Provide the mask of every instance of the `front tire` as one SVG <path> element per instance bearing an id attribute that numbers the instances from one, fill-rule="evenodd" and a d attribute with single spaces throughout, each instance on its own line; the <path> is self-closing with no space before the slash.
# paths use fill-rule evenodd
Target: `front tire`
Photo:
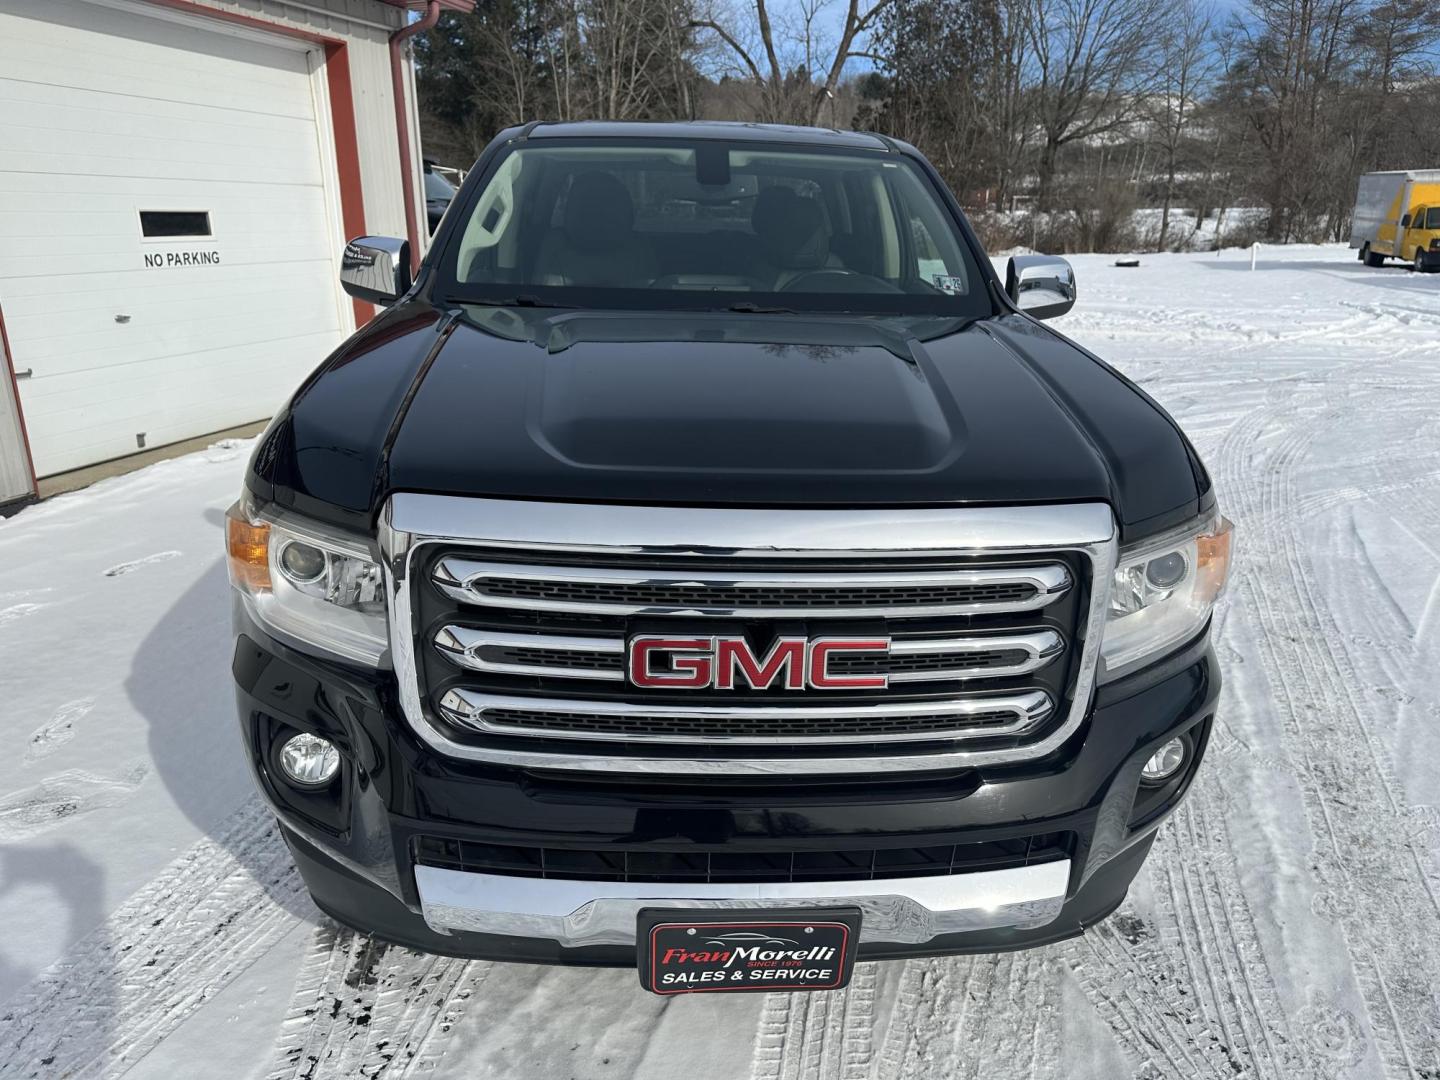
<path id="1" fill-rule="evenodd" d="M 1363 246 L 1361 256 L 1366 266 L 1373 268 L 1377 268 L 1382 266 L 1384 262 L 1384 257 L 1373 252 L 1368 242 Z"/>
<path id="2" fill-rule="evenodd" d="M 1417 273 L 1423 273 L 1427 272 L 1427 266 L 1423 249 L 1417 248 L 1415 254 L 1413 262 L 1413 271 Z"/>

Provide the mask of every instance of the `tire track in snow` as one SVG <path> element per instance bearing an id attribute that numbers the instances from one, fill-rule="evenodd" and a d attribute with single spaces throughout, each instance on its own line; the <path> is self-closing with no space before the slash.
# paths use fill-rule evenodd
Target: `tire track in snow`
<path id="1" fill-rule="evenodd" d="M 268 1080 L 320 1080 L 331 1077 L 399 1077 L 433 1071 L 443 1053 L 446 1037 L 493 965 L 487 963 L 426 954 L 383 943 L 341 927 L 317 927 L 308 956 L 297 977 L 291 1008 L 282 1026 Z"/>
<path id="2" fill-rule="evenodd" d="M 1220 1047 L 1236 1072 L 1279 1080 L 1308 1077 L 1325 1080 L 1293 1037 L 1261 945 L 1255 921 L 1236 874 L 1233 851 L 1223 814 L 1209 813 L 1218 798 L 1212 787 L 1198 787 L 1172 819 L 1171 828 L 1182 835 L 1179 848 L 1171 857 L 1162 857 L 1151 872 L 1155 882 L 1161 937 L 1184 959 L 1186 975 L 1201 1014 L 1207 1018 L 1220 1040 Z"/>
<path id="3" fill-rule="evenodd" d="M 1420 859 L 1411 847 L 1405 860 L 1394 859 L 1396 829 L 1387 826 L 1405 817 L 1388 764 L 1377 750 L 1357 695 L 1355 672 L 1338 619 L 1317 592 L 1309 558 L 1299 543 L 1294 468 L 1323 424 L 1334 424 L 1342 414 L 1313 404 L 1307 417 L 1291 409 L 1296 428 L 1272 448 L 1261 445 L 1267 419 L 1258 412 L 1237 427 L 1233 444 L 1220 460 L 1229 494 L 1251 537 L 1247 549 L 1274 557 L 1241 564 L 1236 589 L 1260 621 L 1259 654 L 1278 696 L 1283 738 L 1297 766 L 1302 798 L 1315 840 L 1316 875 L 1331 895 L 1327 905 L 1345 937 L 1382 1063 L 1391 1076 L 1411 1076 L 1440 1056 L 1440 1006 L 1429 983 L 1436 969 L 1437 905 Z M 1374 395 L 1362 394 L 1348 402 L 1349 415 L 1362 415 Z"/>
<path id="4" fill-rule="evenodd" d="M 1053 1080 L 1057 1074 L 1059 986 L 1052 948 L 1031 951 L 906 961 L 873 1076 L 879 1080 L 950 1080 L 954 1078 L 999 1080 Z"/>
<path id="5" fill-rule="evenodd" d="M 877 972 L 874 963 L 857 964 L 850 986 L 838 991 L 767 995 L 759 1021 L 753 1069 L 755 1080 L 865 1080 L 871 1076 Z"/>
<path id="6" fill-rule="evenodd" d="M 120 1076 L 204 1003 L 214 997 L 294 926 L 295 917 L 284 909 L 300 904 L 304 889 L 269 814 L 256 799 L 244 804 L 220 839 L 203 839 L 71 948 L 13 1000 L 0 1007 L 0 1076 L 44 1080 Z"/>
<path id="7" fill-rule="evenodd" d="M 1126 904 L 1116 915 L 1063 946 L 1080 987 L 1144 1074 L 1162 1077 L 1208 1071 L 1280 1080 L 1328 1079 L 1312 1067 L 1292 1036 L 1260 943 L 1258 930 L 1237 873 L 1220 790 L 1203 770 L 1187 799 L 1167 823 L 1143 871 L 1154 883 L 1155 912 L 1148 923 Z M 1129 992 L 1136 986 L 1146 989 L 1142 996 Z"/>

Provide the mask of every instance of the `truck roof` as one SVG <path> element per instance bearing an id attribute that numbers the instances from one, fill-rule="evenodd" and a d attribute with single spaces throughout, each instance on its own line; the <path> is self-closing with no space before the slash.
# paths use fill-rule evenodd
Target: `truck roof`
<path id="1" fill-rule="evenodd" d="M 886 151 L 895 149 L 896 143 L 874 133 L 789 125 L 718 121 L 652 122 L 626 121 L 570 121 L 566 122 L 541 122 L 526 131 L 524 136 L 531 139 L 562 138 L 670 138 L 692 140 L 718 140 L 752 142 L 797 143 Z"/>

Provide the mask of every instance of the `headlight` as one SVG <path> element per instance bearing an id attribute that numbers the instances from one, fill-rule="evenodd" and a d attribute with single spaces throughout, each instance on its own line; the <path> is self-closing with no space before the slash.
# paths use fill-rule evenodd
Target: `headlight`
<path id="1" fill-rule="evenodd" d="M 257 512 L 244 498 L 227 511 L 227 556 L 231 582 L 241 593 L 255 618 L 283 639 L 346 660 L 379 665 L 388 647 L 382 568 L 362 540 L 278 511 Z"/>
<path id="2" fill-rule="evenodd" d="M 1102 681 L 1122 676 L 1182 644 L 1203 628 L 1224 588 L 1230 563 L 1232 525 L 1226 518 L 1218 516 L 1199 528 L 1191 527 L 1122 551 L 1116 566 L 1101 651 L 1103 666 Z"/>

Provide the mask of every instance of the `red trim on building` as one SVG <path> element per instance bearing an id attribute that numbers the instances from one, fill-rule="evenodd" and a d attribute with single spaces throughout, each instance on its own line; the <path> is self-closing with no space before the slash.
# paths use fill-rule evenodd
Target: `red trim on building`
<path id="1" fill-rule="evenodd" d="M 274 22 L 267 19 L 209 7 L 194 0 L 145 0 L 153 5 L 215 19 L 317 44 L 324 47 L 327 85 L 329 93 L 331 121 L 337 166 L 342 226 L 346 240 L 366 234 L 353 89 L 347 48 L 344 40 L 302 28 Z M 374 316 L 373 305 L 352 298 L 357 328 Z"/>
<path id="2" fill-rule="evenodd" d="M 326 43 L 326 73 L 330 102 L 339 185 L 343 233 L 347 240 L 366 234 L 357 131 L 354 110 L 354 101 L 347 47 L 343 42 Z M 362 326 L 375 315 L 374 305 L 352 297 L 356 327 Z"/>
<path id="3" fill-rule="evenodd" d="M 395 31 L 389 38 L 389 46 L 392 89 L 401 175 L 404 181 L 402 190 L 410 259 L 410 271 L 412 278 L 417 275 L 421 258 L 421 237 L 412 165 L 408 104 L 405 93 L 404 68 L 405 63 L 404 48 L 409 39 L 435 26 L 439 18 L 441 7 L 440 0 L 427 0 L 425 16 Z"/>
<path id="4" fill-rule="evenodd" d="M 2 308 L 0 308 L 0 349 L 5 361 L 5 371 L 11 385 L 13 400 L 26 462 L 31 481 L 31 495 L 33 496 L 38 486 L 29 439 L 19 392 L 18 381 L 15 373 L 13 357 L 6 332 Z"/>

